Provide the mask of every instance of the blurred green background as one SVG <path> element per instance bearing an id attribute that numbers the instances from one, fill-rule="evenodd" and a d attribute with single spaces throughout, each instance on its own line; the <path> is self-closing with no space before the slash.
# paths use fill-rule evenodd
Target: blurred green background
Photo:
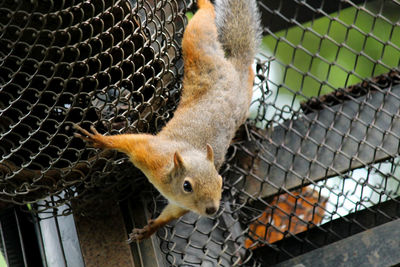
<path id="1" fill-rule="evenodd" d="M 7 265 L 5 260 L 2 254 L 0 252 L 0 267 L 7 267 Z"/>
<path id="2" fill-rule="evenodd" d="M 262 50 L 266 55 L 275 57 L 275 61 L 271 62 L 270 89 L 275 90 L 274 86 L 279 89 L 279 94 L 283 94 L 280 98 L 290 94 L 290 101 L 303 101 L 309 97 L 328 93 L 336 89 L 346 87 L 358 83 L 363 79 L 373 77 L 383 73 L 387 73 L 390 69 L 399 67 L 400 55 L 400 6 L 392 1 L 372 1 L 361 8 L 350 7 L 304 24 L 298 27 L 283 30 L 263 38 L 262 45 Z"/>

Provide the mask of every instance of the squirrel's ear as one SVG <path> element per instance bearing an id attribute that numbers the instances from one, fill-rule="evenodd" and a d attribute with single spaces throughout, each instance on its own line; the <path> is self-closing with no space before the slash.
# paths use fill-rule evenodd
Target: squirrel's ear
<path id="1" fill-rule="evenodd" d="M 214 153 L 212 148 L 211 145 L 207 144 L 207 159 L 212 162 L 214 163 Z"/>
<path id="2" fill-rule="evenodd" d="M 174 169 L 180 169 L 184 168 L 184 164 L 183 159 L 179 152 L 177 150 L 174 154 Z"/>

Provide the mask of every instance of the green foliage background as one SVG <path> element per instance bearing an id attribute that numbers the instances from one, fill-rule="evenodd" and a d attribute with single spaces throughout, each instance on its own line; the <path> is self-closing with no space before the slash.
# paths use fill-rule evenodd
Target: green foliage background
<path id="1" fill-rule="evenodd" d="M 277 86 L 280 94 L 295 95 L 295 101 L 302 101 L 309 97 L 328 93 L 336 89 L 359 83 L 362 79 L 376 76 L 383 73 L 387 73 L 390 69 L 399 67 L 400 55 L 400 6 L 388 1 L 374 1 L 362 8 L 351 7 L 304 24 L 300 26 L 281 31 L 263 38 L 262 46 L 263 50 L 267 55 L 274 56 L 276 60 L 271 63 L 271 73 L 276 74 L 269 77 L 271 82 Z"/>

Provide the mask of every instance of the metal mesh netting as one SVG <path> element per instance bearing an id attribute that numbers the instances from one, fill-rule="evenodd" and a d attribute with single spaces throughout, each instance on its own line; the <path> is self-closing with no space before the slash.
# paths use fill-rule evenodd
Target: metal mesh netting
<path id="1" fill-rule="evenodd" d="M 20 204 L 32 202 L 54 194 L 53 203 L 44 202 L 44 208 L 64 203 L 78 196 L 83 196 L 85 191 L 99 187 L 127 187 L 127 181 L 120 183 L 123 160 L 113 152 L 99 152 L 93 149 L 84 149 L 85 143 L 73 137 L 72 123 L 87 125 L 94 123 L 101 132 L 118 132 L 123 130 L 133 132 L 156 132 L 170 116 L 177 103 L 180 90 L 179 81 L 183 68 L 180 50 L 180 44 L 186 19 L 185 14 L 189 2 L 179 1 L 1 1 L 0 8 L 0 112 L 1 145 L 0 149 L 1 199 Z M 124 173 L 136 174 L 132 167 Z M 63 197 L 56 196 L 63 190 Z"/>
<path id="2" fill-rule="evenodd" d="M 400 59 L 400 6 L 395 0 L 301 1 L 259 1 L 264 27 L 262 50 L 255 65 L 256 76 L 250 120 L 239 131 L 227 155 L 227 162 L 221 170 L 225 180 L 223 202 L 216 218 L 201 218 L 191 212 L 158 232 L 161 250 L 168 265 L 212 265 L 231 266 L 235 264 L 262 266 L 279 262 L 399 217 L 399 136 L 400 76 L 398 70 Z M 0 140 L 1 199 L 20 204 L 34 202 L 50 195 L 37 209 L 44 209 L 78 200 L 99 199 L 99 191 L 118 193 L 137 188 L 144 180 L 127 178 L 142 177 L 123 156 L 111 151 L 99 152 L 73 137 L 72 122 L 86 127 L 93 122 L 100 132 L 114 134 L 120 132 L 157 132 L 172 115 L 178 101 L 183 64 L 180 52 L 180 42 L 186 20 L 185 14 L 194 3 L 187 1 L 21 1 L 0 2 Z M 166 202 L 157 193 L 145 192 L 154 216 Z"/>
<path id="3" fill-rule="evenodd" d="M 263 266 L 275 264 L 400 217 L 398 199 L 400 187 L 398 154 L 400 125 L 399 120 L 400 92 L 398 67 L 400 62 L 400 5 L 394 1 L 259 1 L 265 28 L 262 49 L 256 64 L 256 78 L 250 120 L 238 133 L 227 155 L 227 163 L 222 169 L 225 179 L 225 193 L 219 215 L 215 220 L 199 218 L 192 214 L 185 216 L 172 226 L 159 232 L 161 247 L 170 265 L 211 265 L 230 266 L 236 264 Z"/>

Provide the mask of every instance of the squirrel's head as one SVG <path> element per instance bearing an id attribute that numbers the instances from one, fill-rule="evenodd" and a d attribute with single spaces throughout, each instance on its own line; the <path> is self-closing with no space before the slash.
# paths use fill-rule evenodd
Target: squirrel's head
<path id="1" fill-rule="evenodd" d="M 215 167 L 214 162 L 214 154 L 211 146 L 207 144 L 207 153 L 205 155 L 196 151 L 192 151 L 181 154 L 179 152 L 175 152 L 173 158 L 173 166 L 172 170 L 169 174 L 172 195 L 170 200 L 176 202 L 176 204 L 199 214 L 209 216 L 213 215 L 218 211 L 222 190 L 222 179 Z"/>

